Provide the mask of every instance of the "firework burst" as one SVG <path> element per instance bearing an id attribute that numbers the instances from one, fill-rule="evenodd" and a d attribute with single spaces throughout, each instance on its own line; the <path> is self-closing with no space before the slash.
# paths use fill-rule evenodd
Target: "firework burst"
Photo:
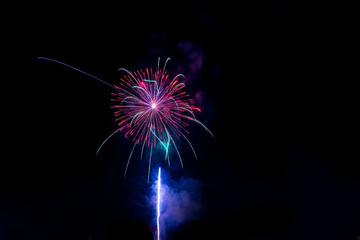
<path id="1" fill-rule="evenodd" d="M 150 148 L 148 175 L 149 176 L 151 165 L 152 150 L 158 146 L 165 150 L 164 158 L 170 166 L 169 148 L 173 146 L 180 160 L 181 166 L 184 166 L 176 142 L 181 138 L 185 139 L 193 151 L 195 158 L 197 158 L 194 148 L 186 136 L 189 132 L 187 129 L 189 122 L 195 122 L 199 124 L 212 135 L 212 134 L 206 126 L 196 119 L 195 114 L 196 111 L 201 112 L 200 108 L 196 107 L 192 104 L 193 100 L 185 90 L 185 84 L 180 81 L 185 75 L 179 74 L 172 78 L 165 69 L 169 58 L 165 62 L 164 67 L 160 70 L 160 57 L 158 61 L 158 66 L 154 71 L 152 68 L 131 72 L 121 67 L 118 71 L 124 71 L 125 75 L 120 80 L 120 84 L 115 86 L 118 91 L 112 94 L 116 118 L 119 128 L 108 137 L 102 144 L 99 149 L 114 134 L 119 131 L 123 132 L 125 136 L 130 137 L 134 142 L 133 147 L 128 159 L 124 175 L 126 175 L 133 151 L 137 145 L 141 145 L 141 158 L 142 158 L 145 147 Z"/>
<path id="2" fill-rule="evenodd" d="M 114 114 L 119 127 L 105 139 L 99 147 L 96 154 L 98 154 L 103 145 L 116 133 L 121 131 L 126 136 L 132 139 L 134 143 L 127 162 L 124 175 L 125 178 L 132 155 L 137 144 L 141 146 L 141 159 L 143 156 L 144 148 L 150 148 L 148 171 L 148 182 L 150 175 L 152 152 L 157 146 L 165 150 L 164 158 L 170 166 L 169 150 L 172 145 L 177 154 L 182 167 L 183 167 L 183 162 L 176 143 L 181 138 L 185 139 L 194 153 L 195 158 L 197 158 L 194 148 L 186 136 L 190 133 L 187 129 L 190 122 L 194 122 L 202 126 L 212 137 L 213 135 L 208 128 L 195 117 L 195 112 L 201 112 L 200 108 L 196 107 L 192 104 L 193 100 L 189 94 L 185 91 L 185 84 L 179 80 L 184 79 L 184 75 L 179 74 L 172 78 L 166 70 L 166 66 L 170 58 L 166 60 L 162 69 L 160 69 L 160 57 L 156 69 L 148 68 L 131 72 L 123 68 L 118 69 L 125 73 L 120 79 L 120 84 L 116 85 L 112 85 L 98 78 L 72 66 L 59 61 L 47 58 L 39 57 L 41 59 L 52 61 L 63 65 L 85 74 L 111 87 L 116 90 L 111 100 L 115 103 L 112 107 L 115 111 Z"/>

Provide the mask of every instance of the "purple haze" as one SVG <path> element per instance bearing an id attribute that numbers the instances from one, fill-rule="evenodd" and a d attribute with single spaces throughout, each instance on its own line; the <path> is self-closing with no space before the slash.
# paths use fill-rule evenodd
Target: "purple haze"
<path id="1" fill-rule="evenodd" d="M 196 220 L 200 218 L 203 211 L 202 198 L 202 185 L 200 181 L 192 178 L 186 178 L 182 177 L 179 181 L 168 184 L 162 178 L 161 195 L 161 204 L 160 209 L 161 215 L 160 220 L 161 235 L 163 239 L 166 233 L 166 232 L 173 231 L 182 224 L 187 222 Z M 156 206 L 157 204 L 157 197 L 156 190 L 152 200 L 153 205 Z"/>

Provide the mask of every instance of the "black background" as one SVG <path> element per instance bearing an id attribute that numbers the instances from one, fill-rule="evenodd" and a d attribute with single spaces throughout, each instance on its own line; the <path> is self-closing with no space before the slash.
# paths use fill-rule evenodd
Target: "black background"
<path id="1" fill-rule="evenodd" d="M 145 207 L 149 189 L 146 180 L 147 165 L 135 158 L 131 164 L 127 178 L 122 177 L 132 143 L 120 134 L 103 147 L 100 156 L 95 155 L 98 145 L 116 128 L 110 102 L 112 89 L 82 74 L 49 61 L 37 60 L 39 56 L 53 58 L 79 68 L 115 85 L 120 77 L 119 66 L 132 70 L 144 67 L 156 67 L 158 56 L 163 60 L 170 56 L 169 70 L 182 66 L 186 73 L 190 71 L 191 55 L 183 49 L 184 44 L 191 46 L 192 51 L 200 54 L 204 61 L 188 85 L 190 94 L 202 93 L 200 103 L 203 112 L 197 116 L 214 134 L 214 139 L 201 129 L 191 125 L 191 139 L 198 154 L 198 161 L 194 160 L 189 149 L 184 148 L 185 169 L 175 166 L 169 170 L 176 178 L 182 175 L 195 178 L 202 182 L 204 213 L 195 221 L 185 223 L 166 239 L 355 239 L 360 233 L 359 153 L 358 82 L 355 16 L 351 7 L 332 2 L 317 4 L 305 0 L 291 1 L 270 0 L 261 2 L 201 1 L 171 2 L 121 2 L 109 4 L 96 2 L 76 3 L 68 2 L 34 2 L 25 5 L 3 6 L 10 14 L 2 22 L 2 137 L 0 219 L 0 239 L 152 239 L 150 227 L 153 212 Z"/>

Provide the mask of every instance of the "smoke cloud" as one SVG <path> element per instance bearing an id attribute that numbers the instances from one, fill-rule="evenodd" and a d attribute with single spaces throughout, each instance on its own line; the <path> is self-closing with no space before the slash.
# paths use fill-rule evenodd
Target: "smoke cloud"
<path id="1" fill-rule="evenodd" d="M 162 234 L 165 234 L 165 232 L 173 231 L 182 224 L 187 222 L 196 220 L 200 218 L 202 214 L 203 210 L 202 197 L 203 197 L 202 188 L 202 184 L 200 181 L 193 178 L 186 178 L 182 177 L 179 181 L 168 184 L 162 184 L 161 195 L 161 210 L 160 225 L 162 230 Z M 154 198 L 153 196 L 153 203 L 156 207 L 156 193 Z"/>
<path id="2" fill-rule="evenodd" d="M 181 51 L 184 57 L 184 62 L 182 66 L 180 64 L 178 67 L 178 71 L 183 73 L 186 77 L 186 81 L 192 82 L 200 76 L 206 56 L 204 51 L 201 45 L 193 43 L 194 42 L 188 41 L 180 41 L 177 46 L 177 49 Z"/>

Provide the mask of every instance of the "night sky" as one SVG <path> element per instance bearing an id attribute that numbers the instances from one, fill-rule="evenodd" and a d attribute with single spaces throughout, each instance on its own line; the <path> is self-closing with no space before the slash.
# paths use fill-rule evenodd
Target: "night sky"
<path id="1" fill-rule="evenodd" d="M 196 124 L 191 124 L 189 137 L 198 155 L 196 161 L 186 143 L 178 142 L 185 168 L 180 168 L 176 152 L 171 152 L 172 166 L 163 165 L 163 155 L 155 153 L 154 170 L 160 165 L 164 168 L 169 185 L 186 188 L 196 182 L 198 188 L 192 190 L 201 211 L 167 232 L 166 240 L 217 239 L 265 240 L 360 239 L 360 206 L 359 121 L 358 59 L 355 19 L 351 6 L 341 6 L 332 1 L 324 5 L 304 0 L 271 0 L 235 3 L 231 1 L 121 2 L 110 4 L 91 2 L 75 5 L 71 2 L 32 2 L 22 6 L 7 6 L 3 9 L 12 13 L 2 24 L 2 115 L 2 156 L 0 162 L 0 240 L 34 239 L 39 240 L 79 240 L 152 239 L 154 211 L 149 203 L 152 188 L 147 182 L 147 160 L 139 160 L 139 152 L 134 154 L 127 177 L 123 177 L 127 159 L 133 144 L 121 134 L 115 135 L 96 157 L 96 152 L 102 141 L 116 129 L 110 97 L 113 89 L 87 76 L 58 64 L 36 58 L 43 57 L 56 59 L 81 69 L 112 84 L 117 84 L 121 75 L 117 70 L 121 67 L 131 70 L 157 66 L 158 56 L 163 63 L 168 56 L 171 60 L 166 67 L 171 74 L 184 73 L 186 88 L 202 111 L 196 117 L 214 133 L 214 139 Z M 177 184 L 185 179 L 186 185 Z"/>

